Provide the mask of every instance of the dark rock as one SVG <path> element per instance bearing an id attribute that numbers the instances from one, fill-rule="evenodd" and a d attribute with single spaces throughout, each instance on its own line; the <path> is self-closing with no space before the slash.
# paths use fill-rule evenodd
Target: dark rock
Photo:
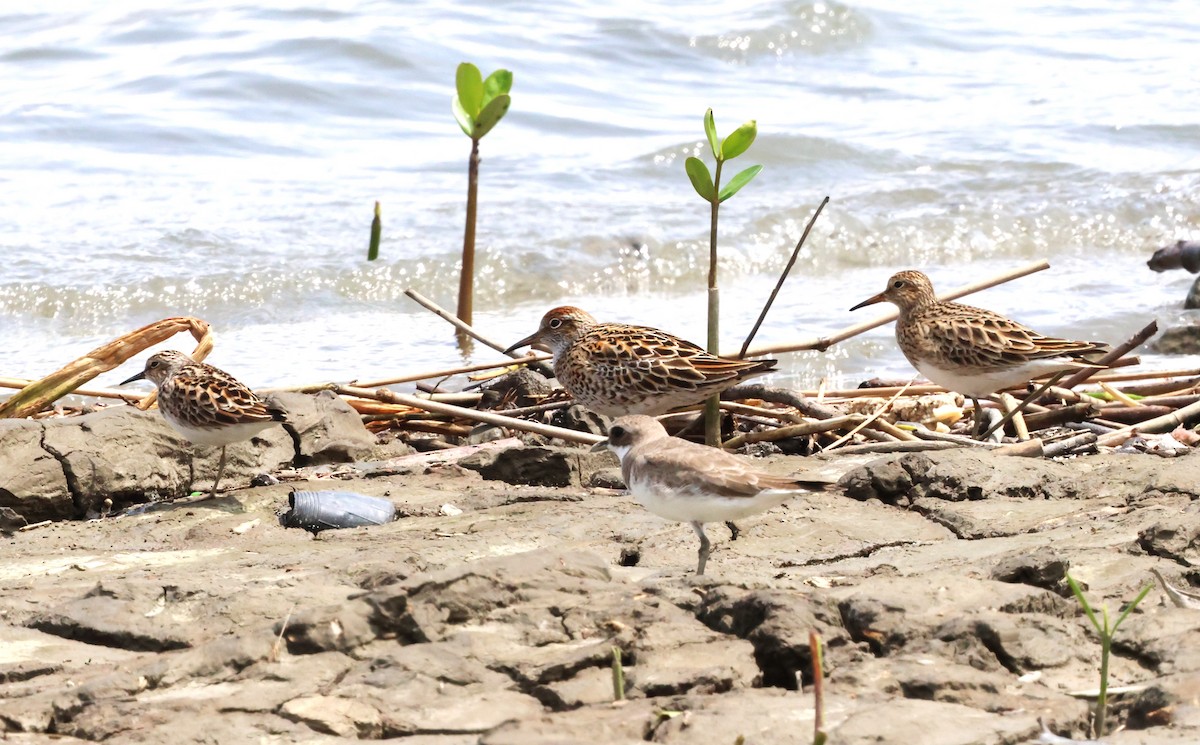
<path id="1" fill-rule="evenodd" d="M 10 534 L 29 524 L 25 518 L 10 507 L 0 507 L 0 534 Z M 11 501 L 15 501 L 15 497 L 10 493 L 5 490 L 0 489 L 0 500 Z"/>
<path id="2" fill-rule="evenodd" d="M 1145 528 L 1138 533 L 1137 545 L 1150 555 L 1168 558 L 1186 567 L 1200 565 L 1200 524 L 1195 521 L 1182 522 L 1177 519 L 1167 522 L 1159 522 Z"/>
<path id="3" fill-rule="evenodd" d="M 281 621 L 275 628 L 274 633 L 283 635 L 289 654 L 302 655 L 332 651 L 349 652 L 375 639 L 376 635 L 369 624 L 370 607 L 362 601 L 350 601 L 340 604 L 301 611 L 285 623 Z"/>
<path id="4" fill-rule="evenodd" d="M 1070 498 L 1077 496 L 1077 477 L 1073 478 L 1069 467 L 1064 464 L 1032 458 L 1014 458 L 977 450 L 954 449 L 922 453 L 912 453 L 877 459 L 847 473 L 839 482 L 845 487 L 847 496 L 861 500 L 877 499 L 888 504 L 907 504 L 922 498 L 952 501 L 1010 498 L 1037 499 Z"/>
<path id="5" fill-rule="evenodd" d="M 68 485 L 63 464 L 50 452 L 42 446 L 45 426 L 42 421 L 0 419 L 0 507 L 11 509 L 18 516 L 31 523 L 49 519 L 64 519 L 76 516 L 77 510 Z"/>
<path id="6" fill-rule="evenodd" d="M 574 404 L 555 413 L 551 423 L 562 428 L 602 435 L 607 435 L 608 419 L 578 404 Z"/>
<path id="7" fill-rule="evenodd" d="M 1185 323 L 1180 325 L 1164 328 L 1161 333 L 1148 344 L 1149 348 L 1160 354 L 1169 355 L 1187 355 L 1200 353 L 1200 325 L 1192 323 Z M 1184 306 L 1190 309 L 1200 308 L 1200 289 L 1194 284 L 1189 292 Z M 1200 285 L 1200 277 L 1196 282 Z"/>
<path id="8" fill-rule="evenodd" d="M 270 394 L 288 413 L 289 422 L 284 427 L 292 435 L 297 459 L 296 465 L 305 466 L 352 462 L 365 457 L 375 447 L 375 437 L 363 426 L 361 416 L 339 396 L 330 391 L 323 391 L 314 395 L 286 392 Z"/>
<path id="9" fill-rule="evenodd" d="M 485 450 L 474 453 L 458 461 L 458 465 L 468 469 L 478 471 L 485 479 L 501 481 L 512 484 L 557 487 L 563 487 L 579 483 L 578 449 L 546 447 L 515 447 L 502 450 Z"/>
<path id="10" fill-rule="evenodd" d="M 991 578 L 1000 582 L 1018 583 L 1039 587 L 1061 594 L 1070 594 L 1070 590 L 1065 581 L 1070 561 L 1060 556 L 1052 547 L 1044 546 L 1028 551 L 1016 551 L 1001 557 L 992 570 Z"/>
<path id="11" fill-rule="evenodd" d="M 510 401 L 514 407 L 524 407 L 539 404 L 556 389 L 547 377 L 526 366 L 498 378 L 483 388 L 485 395 L 484 402 L 490 408 L 503 401 Z"/>
<path id="12" fill-rule="evenodd" d="M 51 610 L 35 614 L 26 625 L 46 633 L 87 643 L 136 651 L 163 651 L 188 647 L 192 643 L 187 622 L 173 621 L 173 613 L 151 613 L 160 602 L 165 608 L 170 592 L 168 588 L 157 587 L 157 596 L 151 586 L 126 583 L 115 583 L 107 587 L 99 583 L 83 597 L 63 604 Z"/>
<path id="13" fill-rule="evenodd" d="M 983 611 L 972 616 L 956 618 L 934 629 L 933 636 L 958 647 L 959 661 L 994 670 L 1004 669 L 1017 676 L 1036 670 L 1061 667 L 1071 661 L 1073 650 L 1084 643 L 1077 625 L 1062 620 L 1040 616 L 1019 616 Z M 986 652 L 972 646 L 967 640 L 975 638 Z"/>
<path id="14" fill-rule="evenodd" d="M 619 467 L 610 467 L 608 468 L 600 468 L 593 472 L 588 482 L 588 486 L 595 488 L 624 489 L 625 484 Z"/>
<path id="15" fill-rule="evenodd" d="M 1174 243 L 1157 249 L 1147 263 L 1148 267 L 1155 272 L 1161 272 L 1181 268 L 1193 273 L 1200 272 L 1200 241 L 1189 241 L 1181 239 Z"/>
<path id="16" fill-rule="evenodd" d="M 833 601 L 817 596 L 803 596 L 793 592 L 765 590 L 745 594 L 730 588 L 718 588 L 706 596 L 698 617 L 712 629 L 750 641 L 754 648 L 755 659 L 762 676 L 763 685 L 798 690 L 801 679 L 811 685 L 813 673 L 809 633 L 815 631 L 820 634 L 826 647 L 835 649 L 850 644 L 850 637 L 841 624 L 840 611 Z"/>

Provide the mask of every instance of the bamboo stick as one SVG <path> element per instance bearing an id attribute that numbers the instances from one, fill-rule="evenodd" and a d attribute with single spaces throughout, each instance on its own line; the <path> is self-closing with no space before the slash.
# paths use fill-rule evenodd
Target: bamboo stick
<path id="1" fill-rule="evenodd" d="M 384 389 L 372 390 L 350 386 L 338 386 L 337 390 L 341 394 L 405 405 L 438 413 L 448 414 L 472 421 L 478 421 L 501 426 L 520 431 L 526 431 L 583 444 L 594 444 L 605 439 L 594 434 L 567 429 L 497 414 L 493 412 L 476 410 L 428 400 L 405 394 L 391 392 Z"/>
<path id="2" fill-rule="evenodd" d="M 880 406 L 865 420 L 856 426 L 833 443 L 822 449 L 822 452 L 828 452 L 835 449 L 849 440 L 858 432 L 871 423 L 879 419 L 906 390 L 908 386 L 905 386 L 888 400 Z"/>
<path id="3" fill-rule="evenodd" d="M 1114 348 L 1099 359 L 1096 364 L 1100 366 L 1112 366 L 1129 352 L 1141 345 L 1158 331 L 1157 321 L 1152 321 L 1129 339 Z M 1099 372 L 1099 368 L 1085 368 L 1073 374 L 1061 383 L 1062 387 L 1070 389 L 1081 384 L 1094 376 Z"/>
<path id="4" fill-rule="evenodd" d="M 1097 441 L 1097 445 L 1108 446 L 1118 445 L 1137 433 L 1160 433 L 1172 430 L 1192 419 L 1200 417 L 1200 401 L 1165 415 L 1134 425 L 1125 427 L 1099 437 Z"/>
<path id="5" fill-rule="evenodd" d="M 819 337 L 792 343 L 759 347 L 746 351 L 744 356 L 754 357 L 793 351 L 812 350 L 822 351 L 835 344 L 895 320 L 898 316 L 898 312 L 894 310 L 874 320 L 851 326 L 828 337 Z M 1049 268 L 1049 263 L 1043 259 L 985 280 L 963 286 L 939 295 L 939 300 L 951 300 L 1001 284 Z"/>
<path id="6" fill-rule="evenodd" d="M 471 326 L 460 319 L 455 315 L 438 306 L 435 302 L 410 287 L 403 293 L 416 302 L 448 322 L 462 332 L 474 338 L 483 344 L 501 353 L 505 353 L 507 345 L 503 345 L 482 335 Z M 506 353 L 513 358 L 525 356 L 515 351 Z"/>
<path id="7" fill-rule="evenodd" d="M 823 420 L 818 420 L 795 425 L 791 425 L 769 430 L 739 434 L 722 443 L 723 448 L 735 448 L 747 443 L 776 441 L 793 437 L 797 437 L 820 433 L 838 429 L 844 426 L 857 424 L 868 419 L 864 414 L 851 414 Z"/>
<path id="8" fill-rule="evenodd" d="M 500 362 L 483 363 L 474 365 L 462 366 L 429 372 L 405 375 L 399 377 L 373 381 L 364 381 L 352 380 L 347 385 L 366 388 L 372 388 L 431 379 L 440 379 L 449 377 L 454 375 L 537 362 L 551 359 L 551 355 L 540 353 L 530 353 L 523 356 L 517 356 L 513 359 Z"/>
<path id="9" fill-rule="evenodd" d="M 141 391 L 106 388 L 88 388 L 80 387 L 70 392 L 77 395 L 99 398 L 110 398 L 122 400 L 131 399 L 139 400 L 149 393 Z M 28 379 L 7 377 L 0 377 L 0 388 L 22 389 L 37 381 Z"/>

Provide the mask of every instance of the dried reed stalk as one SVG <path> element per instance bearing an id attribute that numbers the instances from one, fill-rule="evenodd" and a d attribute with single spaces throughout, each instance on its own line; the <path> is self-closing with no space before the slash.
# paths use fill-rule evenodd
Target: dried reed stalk
<path id="1" fill-rule="evenodd" d="M 191 357 L 198 361 L 203 360 L 212 349 L 212 338 L 207 321 L 189 317 L 173 317 L 150 324 L 117 338 L 77 359 L 55 372 L 26 386 L 0 406 L 0 418 L 18 418 L 30 416 L 102 373 L 114 369 L 140 352 L 181 332 L 187 331 L 199 342 Z M 137 407 L 144 410 L 150 407 L 156 399 L 155 391 L 142 397 Z"/>
<path id="2" fill-rule="evenodd" d="M 445 320 L 463 333 L 477 340 L 483 344 L 499 352 L 504 353 L 507 345 L 503 345 L 482 335 L 471 326 L 461 320 L 455 315 L 437 305 L 436 303 L 412 288 L 405 290 L 405 294 L 416 302 Z M 525 355 L 514 351 L 507 354 L 512 357 L 517 358 Z"/>
<path id="3" fill-rule="evenodd" d="M 350 381 L 349 385 L 365 388 L 376 388 L 384 386 L 433 379 L 442 379 L 455 375 L 506 367 L 514 367 L 520 365 L 552 359 L 550 355 L 542 353 L 531 353 L 523 356 L 518 356 L 513 359 L 503 361 L 464 366 L 374 381 Z"/>
<path id="4" fill-rule="evenodd" d="M 536 422 L 501 415 L 493 412 L 471 409 L 419 398 L 406 394 L 394 393 L 385 389 L 371 390 L 350 386 L 337 386 L 336 390 L 339 394 L 405 405 L 438 413 L 447 414 L 471 421 L 478 421 L 501 426 L 520 431 L 526 431 L 583 444 L 594 444 L 604 439 L 594 434 L 561 428 Z"/>

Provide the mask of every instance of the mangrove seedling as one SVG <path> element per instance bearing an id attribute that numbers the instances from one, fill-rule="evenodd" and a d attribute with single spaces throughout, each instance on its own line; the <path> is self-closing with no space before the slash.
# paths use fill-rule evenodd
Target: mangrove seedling
<path id="1" fill-rule="evenodd" d="M 814 708 L 814 745 L 826 745 L 828 737 L 824 727 L 824 687 L 823 664 L 823 645 L 820 635 L 815 631 L 810 631 L 809 639 L 813 678 Z"/>
<path id="2" fill-rule="evenodd" d="M 1094 717 L 1093 736 L 1099 738 L 1105 736 L 1105 725 L 1107 701 L 1109 658 L 1113 637 L 1121 624 L 1154 587 L 1153 583 L 1146 585 L 1131 603 L 1127 605 L 1114 622 L 1110 623 L 1109 615 L 1106 607 L 1101 608 L 1099 618 L 1093 610 L 1076 581 L 1068 573 L 1067 581 L 1074 595 L 1100 638 L 1101 648 L 1101 661 L 1099 675 L 1099 689 Z"/>
<path id="3" fill-rule="evenodd" d="M 472 141 L 468 170 L 468 190 L 457 315 L 466 324 L 472 323 L 475 233 L 479 163 L 479 142 L 503 117 L 508 110 L 511 102 L 509 94 L 513 79 L 512 72 L 500 68 L 484 79 L 475 64 L 464 62 L 458 66 L 456 74 L 456 93 L 452 107 L 454 115 L 461 129 Z"/>
<path id="4" fill-rule="evenodd" d="M 625 680 L 622 659 L 621 649 L 617 646 L 612 646 L 612 675 L 613 697 L 614 702 L 620 702 L 625 700 Z"/>
<path id="5" fill-rule="evenodd" d="M 374 208 L 374 216 L 371 224 L 368 257 L 368 261 L 373 261 L 378 258 L 381 236 L 381 212 L 380 203 L 376 200 Z"/>
<path id="6" fill-rule="evenodd" d="M 718 263 L 717 242 L 719 205 L 735 194 L 761 171 L 762 165 L 754 165 L 736 174 L 725 186 L 721 187 L 721 176 L 724 162 L 743 154 L 756 138 L 757 128 L 755 120 L 747 121 L 722 140 L 717 134 L 712 109 L 706 111 L 703 124 L 706 136 L 715 160 L 715 169 L 711 174 L 705 163 L 697 157 L 687 157 L 684 167 L 694 188 L 701 198 L 710 203 L 710 225 L 708 289 L 708 323 L 707 346 L 710 353 L 719 355 L 719 294 L 717 286 L 717 269 Z M 713 396 L 705 404 L 705 443 L 716 446 L 720 443 L 719 412 L 719 396 Z"/>

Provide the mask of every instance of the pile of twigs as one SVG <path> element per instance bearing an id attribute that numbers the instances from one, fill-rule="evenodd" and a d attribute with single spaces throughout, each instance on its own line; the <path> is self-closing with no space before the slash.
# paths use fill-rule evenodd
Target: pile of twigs
<path id="1" fill-rule="evenodd" d="M 1157 331 L 1152 323 L 1103 359 L 1108 370 L 1085 369 L 1047 389 L 1042 396 L 1005 424 L 1010 442 L 981 442 L 966 436 L 968 416 L 961 397 L 918 382 L 844 390 L 788 390 L 759 385 L 743 385 L 731 390 L 722 407 L 732 425 L 725 447 L 803 439 L 802 452 L 838 450 L 883 452 L 958 447 L 990 448 L 1022 455 L 1063 455 L 1119 446 L 1140 435 L 1170 432 L 1200 419 L 1200 369 L 1138 372 L 1125 372 L 1115 369 L 1138 362 L 1128 355 Z M 556 411 L 572 403 L 562 392 L 520 408 L 511 400 L 492 401 L 477 389 L 490 378 L 527 364 L 545 362 L 547 354 L 512 354 L 502 361 L 423 372 L 379 380 L 321 383 L 278 389 L 304 392 L 333 391 L 361 414 L 367 427 L 376 432 L 388 430 L 432 447 L 453 447 L 483 424 L 586 445 L 600 440 L 599 434 L 549 425 Z M 153 404 L 154 394 L 84 387 L 92 378 L 177 333 L 188 332 L 199 342 L 192 356 L 202 360 L 213 347 L 207 323 L 195 318 L 170 318 L 126 334 L 38 381 L 0 378 L 0 386 L 21 389 L 0 406 L 0 418 L 58 415 L 77 411 L 51 405 L 66 393 L 123 401 L 146 409 Z M 893 312 L 833 335 L 770 348 L 749 349 L 749 356 L 807 349 L 819 350 L 895 319 Z M 502 352 L 505 346 L 484 336 L 414 290 L 408 290 L 409 297 L 486 346 Z M 1046 262 L 1037 262 L 1008 273 L 945 294 L 947 300 L 1047 268 Z M 1013 391 L 995 397 L 998 409 L 1010 412 L 1016 408 Z M 386 386 L 416 384 L 415 394 L 397 393 Z M 454 378 L 456 391 L 443 390 Z"/>

